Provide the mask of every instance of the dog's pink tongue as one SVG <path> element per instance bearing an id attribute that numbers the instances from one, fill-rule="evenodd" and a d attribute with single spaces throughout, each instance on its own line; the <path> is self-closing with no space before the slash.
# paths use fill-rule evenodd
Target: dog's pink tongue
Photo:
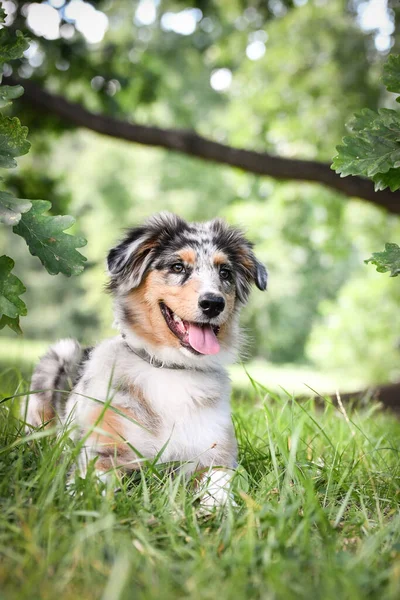
<path id="1" fill-rule="evenodd" d="M 218 353 L 220 349 L 220 346 L 217 338 L 211 326 L 205 326 L 201 327 L 193 323 L 189 323 L 189 343 L 198 353 L 209 355 Z"/>

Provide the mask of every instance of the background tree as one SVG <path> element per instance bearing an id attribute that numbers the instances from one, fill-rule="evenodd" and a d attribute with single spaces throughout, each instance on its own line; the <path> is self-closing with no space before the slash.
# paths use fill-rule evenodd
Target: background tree
<path id="1" fill-rule="evenodd" d="M 126 223 L 138 221 L 157 209 L 175 210 L 188 218 L 201 219 L 221 215 L 247 228 L 272 275 L 268 298 L 254 297 L 242 320 L 253 338 L 247 354 L 279 362 L 315 362 L 319 340 L 329 338 L 333 319 L 343 305 L 358 314 L 366 359 L 357 366 L 357 352 L 347 364 L 346 382 L 354 381 L 350 374 L 366 379 L 377 357 L 363 324 L 371 318 L 359 296 L 356 304 L 347 304 L 348 282 L 357 277 L 366 294 L 375 274 L 368 275 L 362 260 L 398 231 L 398 219 L 373 205 L 384 205 L 395 214 L 399 206 L 397 193 L 375 194 L 372 183 L 354 178 L 341 179 L 329 167 L 333 150 L 345 132 L 347 118 L 363 106 L 373 109 L 388 102 L 379 80 L 388 46 L 394 42 L 394 12 L 383 11 L 385 23 L 371 32 L 365 14 L 369 4 L 354 2 L 272 2 L 251 5 L 235 2 L 184 3 L 165 1 L 86 3 L 75 0 L 61 4 L 11 4 L 9 27 L 28 31 L 35 41 L 17 68 L 5 68 L 9 78 L 23 79 L 26 92 L 18 105 L 30 127 L 35 152 L 28 155 L 11 182 L 16 193 L 30 185 L 31 198 L 46 195 L 78 217 L 81 229 L 90 241 L 87 250 L 90 265 L 81 277 L 67 283 L 40 280 L 32 262 L 21 264 L 19 275 L 31 284 L 26 296 L 33 310 L 26 320 L 26 335 L 40 339 L 78 332 L 88 342 L 110 332 L 110 307 L 101 292 L 104 275 L 104 255 Z M 119 141 L 134 125 L 145 127 L 134 130 L 135 135 L 157 135 L 146 140 L 151 144 L 161 139 L 181 153 Z M 44 9 L 58 19 L 52 36 L 40 29 L 31 14 Z M 80 118 L 89 128 L 91 123 L 111 126 L 106 138 L 74 128 Z M 381 381 L 395 376 L 393 366 L 398 354 L 391 342 L 382 342 L 394 360 L 378 374 Z M 336 345 L 320 364 L 324 371 L 344 362 Z M 207 139 L 215 162 L 204 162 L 183 154 L 199 155 Z M 332 185 L 361 195 L 371 203 L 353 201 L 332 189 Z M 298 178 L 318 179 L 323 172 L 330 187 L 298 182 Z M 99 22 L 97 42 L 85 26 L 85 10 L 90 23 Z M 233 169 L 218 162 L 241 163 L 241 169 Z M 30 177 L 33 172 L 46 173 L 45 179 Z M 231 148 L 246 148 L 250 153 L 234 153 Z M 274 170 L 274 179 L 259 175 Z M 15 247 L 16 259 L 23 249 Z M 119 136 L 113 139 L 116 122 Z"/>
<path id="2" fill-rule="evenodd" d="M 50 202 L 40 200 L 32 201 L 17 198 L 4 189 L 0 194 L 0 222 L 4 225 L 12 227 L 14 233 L 24 238 L 32 255 L 37 256 L 50 274 L 64 273 L 68 276 L 82 272 L 85 259 L 75 248 L 84 246 L 87 241 L 64 233 L 74 222 L 74 218 L 67 216 L 54 217 L 45 214 L 51 206 Z M 3 255 L 0 259 L 0 330 L 7 326 L 16 332 L 21 333 L 19 318 L 27 314 L 26 305 L 20 297 L 25 291 L 24 285 L 12 272 L 15 263 L 9 256 Z M 0 168 L 12 168 L 18 166 L 14 158 L 26 154 L 31 146 L 27 139 L 27 128 L 22 125 L 17 117 L 10 118 L 0 113 Z M 0 31 L 0 69 L 8 61 L 20 58 L 29 46 L 28 40 L 18 31 L 14 34 L 3 27 Z M 22 86 L 14 86 L 0 85 L 0 108 L 7 108 L 15 98 L 21 97 L 23 90 Z M 5 15 L 4 10 L 0 8 L 0 25 L 4 23 Z"/>
<path id="3" fill-rule="evenodd" d="M 355 116 L 349 126 L 353 134 L 344 137 L 342 145 L 338 146 L 338 154 L 335 158 L 332 167 L 343 176 L 352 175 L 362 175 L 374 180 L 376 190 L 381 190 L 389 187 L 392 192 L 400 189 L 400 115 L 398 111 L 388 108 L 382 108 L 377 112 L 365 109 Z M 394 243 L 386 243 L 384 252 L 375 252 L 372 257 L 366 261 L 375 264 L 379 272 L 385 272 L 389 271 L 392 277 L 400 275 L 400 247 Z M 400 93 L 400 56 L 391 55 L 384 68 L 383 82 L 389 92 Z M 395 101 L 399 102 L 399 95 Z"/>
<path id="4" fill-rule="evenodd" d="M 158 123 L 167 125 L 172 121 L 174 129 L 164 129 L 159 126 L 135 125 L 111 118 L 102 118 L 59 96 L 47 93 L 35 85 L 27 85 L 27 97 L 35 107 L 59 116 L 68 121 L 113 136 L 141 143 L 169 148 L 192 155 L 237 166 L 253 172 L 289 179 L 320 181 L 351 196 L 357 195 L 396 211 L 397 199 L 386 193 L 375 195 L 371 185 L 362 179 L 343 181 L 330 172 L 328 165 L 316 161 L 291 159 L 262 152 L 240 150 L 175 127 L 189 127 L 200 132 L 201 110 L 193 99 L 206 96 L 200 107 L 207 106 L 208 87 L 204 86 L 211 71 L 217 87 L 223 87 L 240 65 L 244 48 L 250 58 L 260 58 L 265 47 L 265 31 L 260 28 L 272 14 L 279 20 L 293 4 L 276 1 L 268 3 L 269 10 L 254 6 L 244 10 L 241 5 L 231 2 L 224 12 L 210 3 L 173 13 L 165 1 L 159 8 L 150 1 L 133 4 L 131 10 L 126 5 L 115 2 L 107 6 L 111 19 L 118 24 L 117 35 L 107 32 L 108 43 L 98 47 L 99 51 L 87 58 L 81 44 L 74 45 L 75 30 L 85 33 L 90 42 L 99 42 L 107 26 L 107 17 L 88 3 L 74 0 L 57 8 L 44 4 L 23 5 L 20 12 L 15 9 L 10 26 L 23 25 L 26 16 L 28 26 L 43 37 L 58 38 L 49 60 L 44 60 L 49 43 L 41 44 L 40 55 L 21 71 L 21 75 L 40 77 L 46 67 L 57 81 L 56 71 L 69 71 L 69 76 L 63 77 L 63 84 L 81 82 L 69 96 L 94 107 L 100 103 L 92 100 L 92 94 L 82 83 L 82 75 L 86 76 L 86 84 L 90 80 L 95 91 L 114 97 L 118 90 L 119 102 L 102 101 L 110 115 L 130 117 L 131 106 L 135 106 L 135 121 L 147 122 L 138 106 L 155 107 L 159 95 L 165 100 L 172 99 L 171 93 L 181 88 L 179 111 L 150 112 Z M 356 59 L 353 64 L 362 66 L 361 45 L 357 44 L 357 32 L 347 18 L 337 30 L 338 35 L 344 34 L 341 47 Z M 346 5 L 339 1 L 322 16 L 321 6 L 305 11 L 306 23 L 314 22 L 318 26 L 332 28 L 332 17 L 339 18 Z M 325 43 L 308 46 L 315 51 L 310 64 L 314 64 L 316 56 L 324 56 Z M 359 81 L 364 72 L 355 67 L 352 81 Z M 164 56 L 173 77 L 168 77 L 163 66 Z M 298 30 L 304 32 L 301 26 L 290 28 L 290 36 Z M 341 55 L 335 48 L 339 64 L 348 54 Z M 301 71 L 296 71 L 296 80 L 302 81 Z M 233 48 L 238 51 L 234 57 L 229 51 Z M 295 11 L 296 26 L 300 13 Z M 218 68 L 222 60 L 227 67 Z M 180 4 L 170 3 L 176 10 Z M 136 29 L 132 33 L 132 19 Z M 314 92 L 318 94 L 317 80 Z"/>

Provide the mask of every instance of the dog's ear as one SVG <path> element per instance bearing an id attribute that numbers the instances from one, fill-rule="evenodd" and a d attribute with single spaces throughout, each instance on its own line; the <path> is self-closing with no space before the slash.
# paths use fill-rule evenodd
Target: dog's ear
<path id="1" fill-rule="evenodd" d="M 268 275 L 265 267 L 256 257 L 253 251 L 253 244 L 247 240 L 243 232 L 239 228 L 231 227 L 222 219 L 214 219 L 211 223 L 214 234 L 215 244 L 229 255 L 235 267 L 237 296 L 242 303 L 246 302 L 250 292 L 251 284 L 255 283 L 259 290 L 265 291 L 267 288 Z"/>
<path id="2" fill-rule="evenodd" d="M 138 287 L 149 270 L 160 249 L 187 225 L 181 218 L 173 214 L 164 212 L 153 216 L 146 221 L 144 225 L 130 229 L 125 237 L 117 246 L 110 250 L 107 258 L 108 272 L 112 278 L 108 288 L 112 291 L 119 289 L 125 291 Z"/>
<path id="3" fill-rule="evenodd" d="M 243 241 L 238 252 L 237 257 L 238 263 L 236 284 L 238 296 L 242 303 L 247 302 L 250 291 L 251 284 L 254 283 L 259 290 L 264 291 L 267 289 L 268 275 L 266 268 L 256 257 L 252 249 L 252 244 L 242 237 Z"/>
<path id="4" fill-rule="evenodd" d="M 140 227 L 132 228 L 127 234 L 124 240 L 120 242 L 117 246 L 111 249 L 107 257 L 108 270 L 111 277 L 110 289 L 115 289 L 116 287 L 133 289 L 139 285 L 143 278 L 152 261 L 152 255 L 156 246 L 156 239 L 152 232 L 144 226 Z"/>
<path id="5" fill-rule="evenodd" d="M 268 273 L 266 267 L 254 257 L 255 265 L 255 276 L 254 278 L 256 286 L 262 291 L 264 291 L 267 289 L 268 277 Z"/>

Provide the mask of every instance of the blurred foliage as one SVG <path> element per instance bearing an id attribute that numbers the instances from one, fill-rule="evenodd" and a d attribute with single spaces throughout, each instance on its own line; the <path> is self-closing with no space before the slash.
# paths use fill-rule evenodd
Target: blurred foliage
<path id="1" fill-rule="evenodd" d="M 312 361 L 319 366 L 324 365 L 334 368 L 345 369 L 354 376 L 362 376 L 369 382 L 397 381 L 400 377 L 400 318 L 399 313 L 400 289 L 388 278 L 383 278 L 374 270 L 358 267 L 342 288 L 334 301 L 321 302 L 320 316 L 315 322 L 307 347 L 307 352 Z M 344 234 L 350 234 L 357 243 L 357 253 L 360 259 L 385 239 L 400 237 L 400 224 L 398 218 L 389 217 L 383 212 L 378 213 L 373 207 L 366 207 L 362 202 L 355 202 L 347 207 Z"/>
<path id="2" fill-rule="evenodd" d="M 51 207 L 51 202 L 40 200 L 31 201 L 14 197 L 10 192 L 2 190 L 0 194 L 0 222 L 4 225 L 13 227 L 12 232 L 20 236 L 25 240 L 32 255 L 37 256 L 50 274 L 63 273 L 68 276 L 80 273 L 86 260 L 76 249 L 85 245 L 87 240 L 63 233 L 75 223 L 71 216 L 49 216 L 45 214 Z M 9 256 L 3 255 L 0 259 L 0 330 L 7 326 L 16 333 L 21 333 L 19 318 L 27 314 L 27 307 L 20 297 L 26 290 L 24 284 L 11 272 L 16 263 Z M 28 129 L 22 125 L 17 117 L 9 117 L 0 113 L 0 167 L 9 169 L 18 166 L 14 158 L 27 154 L 31 146 L 27 139 Z M 2 83 L 2 71 L 9 60 L 15 60 L 22 57 L 29 48 L 29 40 L 19 31 L 14 32 L 4 27 L 6 15 L 4 9 L 0 7 L 0 83 Z M 15 86 L 0 85 L 0 108 L 4 109 L 12 104 L 12 101 L 23 94 L 23 87 L 19 85 Z"/>
<path id="3" fill-rule="evenodd" d="M 369 109 L 363 109 L 360 113 L 356 114 L 349 124 L 352 134 L 343 138 L 342 144 L 337 147 L 338 153 L 333 161 L 332 168 L 344 177 L 350 175 L 361 175 L 372 179 L 375 183 L 375 190 L 382 190 L 388 187 L 393 191 L 400 189 L 400 148 L 399 144 L 400 130 L 400 113 L 394 109 L 382 108 L 377 112 Z M 400 55 L 391 55 L 384 67 L 383 82 L 389 92 L 400 93 Z M 399 102 L 400 96 L 395 100 Z"/>
<path id="4" fill-rule="evenodd" d="M 400 189 L 400 113 L 396 110 L 382 108 L 377 112 L 367 109 L 363 110 L 353 118 L 350 124 L 351 135 L 344 137 L 341 145 L 337 146 L 338 154 L 333 161 L 332 168 L 343 176 L 352 175 L 361 175 L 372 179 L 375 183 L 375 190 L 382 190 L 389 187 L 392 192 Z M 400 249 L 398 245 L 393 243 L 386 243 L 384 252 L 374 252 L 371 258 L 364 262 L 376 265 L 378 273 L 390 271 L 392 278 L 400 273 Z M 385 65 L 383 80 L 388 92 L 400 93 L 400 55 L 391 55 Z M 399 95 L 395 101 L 400 102 Z"/>
<path id="5" fill-rule="evenodd" d="M 252 239 L 256 242 L 261 257 L 269 267 L 271 284 L 269 289 L 268 312 L 265 311 L 266 300 L 254 293 L 251 308 L 244 316 L 244 323 L 251 331 L 257 347 L 277 362 L 295 361 L 304 356 L 304 347 L 312 326 L 319 303 L 322 299 L 334 297 L 347 277 L 351 262 L 351 240 L 342 234 L 344 205 L 337 195 L 306 184 L 276 184 L 271 187 L 267 203 L 263 209 L 263 201 L 239 202 L 226 213 L 232 222 L 245 223 Z"/>
<path id="6" fill-rule="evenodd" d="M 106 279 L 104 258 L 109 247 L 121 236 L 124 228 L 159 210 L 171 210 L 196 221 L 224 215 L 230 222 L 243 226 L 256 244 L 256 253 L 270 268 L 269 294 L 254 293 L 241 319 L 250 339 L 246 349 L 247 355 L 267 358 L 274 362 L 312 362 L 324 370 L 337 367 L 353 371 L 355 377 L 383 380 L 396 377 L 398 360 L 396 336 L 400 335 L 397 291 L 377 281 L 376 274 L 364 265 L 363 259 L 398 231 L 397 219 L 365 203 L 347 200 L 321 186 L 275 181 L 157 149 L 150 149 L 72 129 L 50 115 L 40 114 L 16 100 L 31 130 L 35 148 L 22 162 L 11 184 L 16 190 L 31 189 L 30 197 L 40 197 L 44 191 L 79 218 L 79 228 L 88 240 L 88 266 L 80 277 L 68 281 L 46 277 L 31 260 L 18 262 L 22 247 L 15 245 L 16 272 L 27 284 L 26 300 L 32 309 L 26 319 L 25 334 L 36 339 L 74 335 L 92 344 L 111 332 L 111 300 L 102 292 Z M 103 40 L 91 44 L 72 21 L 65 18 L 65 6 L 59 10 L 62 37 L 50 41 L 30 30 L 26 23 L 27 5 L 14 2 L 9 27 L 28 31 L 34 42 L 17 69 L 19 77 L 30 77 L 92 110 L 131 121 L 161 126 L 192 128 L 215 140 L 292 157 L 330 160 L 350 115 L 364 107 L 374 111 L 390 101 L 378 81 L 385 55 L 374 46 L 374 31 L 367 33 L 360 28 L 358 13 L 361 2 L 312 0 L 253 2 L 230 0 L 187 2 L 167 0 L 147 3 L 155 9 L 154 19 L 145 24 L 137 18 L 146 0 L 128 3 L 118 0 L 86 3 L 107 14 L 108 27 Z M 179 15 L 188 9 L 196 20 L 193 31 L 185 36 L 165 27 L 165 14 Z M 373 326 L 370 312 L 379 311 L 379 325 Z M 11 242 L 9 237 L 0 240 L 0 250 Z M 35 179 L 32 173 L 45 175 Z"/>
<path id="7" fill-rule="evenodd" d="M 322 321 L 314 326 L 308 344 L 308 354 L 316 365 L 323 368 L 343 369 L 355 376 L 362 376 L 370 383 L 394 381 L 400 380 L 400 348 L 399 321 L 400 289 L 388 279 L 378 277 L 357 276 L 348 281 L 342 289 L 336 302 L 326 301 L 320 307 Z"/>
<path id="8" fill-rule="evenodd" d="M 14 195 L 20 198 L 40 199 L 43 198 L 52 198 L 52 204 L 49 213 L 53 215 L 64 214 L 68 212 L 71 199 L 71 194 L 64 182 L 64 177 L 60 174 L 56 174 L 50 176 L 44 172 L 26 168 L 16 173 L 12 173 L 7 176 L 7 185 Z"/>

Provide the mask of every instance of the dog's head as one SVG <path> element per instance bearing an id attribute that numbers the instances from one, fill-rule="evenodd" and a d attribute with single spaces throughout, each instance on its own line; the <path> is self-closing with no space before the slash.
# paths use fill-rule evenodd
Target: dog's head
<path id="1" fill-rule="evenodd" d="M 261 290 L 265 290 L 267 285 L 267 273 L 265 268 L 255 257 L 252 246 L 240 230 L 229 226 L 221 218 L 204 223 L 188 223 L 176 215 L 162 213 L 149 218 L 144 225 L 130 230 L 123 241 L 110 251 L 107 259 L 110 277 L 109 290 L 116 296 L 118 316 L 122 329 L 131 331 L 153 350 L 171 348 L 181 350 L 186 356 L 213 355 L 220 351 L 221 346 L 226 349 L 232 342 L 232 331 L 239 308 L 247 301 L 252 282 Z"/>

